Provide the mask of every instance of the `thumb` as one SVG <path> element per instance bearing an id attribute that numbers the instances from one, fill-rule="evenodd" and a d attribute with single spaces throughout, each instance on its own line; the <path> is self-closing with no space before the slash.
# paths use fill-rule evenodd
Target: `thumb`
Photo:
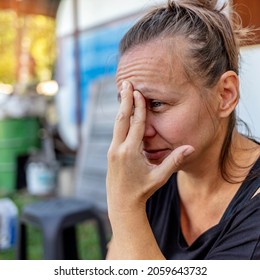
<path id="1" fill-rule="evenodd" d="M 193 153 L 195 149 L 192 146 L 188 145 L 178 146 L 175 150 L 172 151 L 170 155 L 167 156 L 161 164 L 157 166 L 156 171 L 158 177 L 156 178 L 161 178 L 161 184 L 164 184 L 174 172 L 178 171 L 179 168 L 184 161 L 186 157 Z"/>

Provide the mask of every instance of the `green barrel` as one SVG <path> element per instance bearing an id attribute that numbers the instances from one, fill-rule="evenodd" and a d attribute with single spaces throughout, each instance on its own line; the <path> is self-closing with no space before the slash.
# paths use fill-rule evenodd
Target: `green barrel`
<path id="1" fill-rule="evenodd" d="M 16 183 L 16 163 L 18 155 L 27 155 L 32 151 L 40 147 L 40 142 L 39 133 L 40 125 L 38 119 L 33 117 L 26 117 L 28 118 L 12 119 L 6 119 L 0 120 L 0 196 L 4 196 L 15 191 Z"/>

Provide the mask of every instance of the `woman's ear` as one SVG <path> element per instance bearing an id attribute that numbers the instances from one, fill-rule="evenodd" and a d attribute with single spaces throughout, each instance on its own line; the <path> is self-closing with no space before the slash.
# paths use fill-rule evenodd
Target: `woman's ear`
<path id="1" fill-rule="evenodd" d="M 219 105 L 219 116 L 223 118 L 228 117 L 235 109 L 239 100 L 239 80 L 237 74 L 233 71 L 226 71 L 221 77 L 218 83 L 218 89 L 220 102 Z"/>

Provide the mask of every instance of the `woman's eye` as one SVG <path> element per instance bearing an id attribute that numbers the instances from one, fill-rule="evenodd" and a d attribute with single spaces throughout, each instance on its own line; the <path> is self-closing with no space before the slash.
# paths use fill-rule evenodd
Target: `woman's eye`
<path id="1" fill-rule="evenodd" d="M 153 101 L 150 101 L 149 108 L 152 110 L 158 110 L 165 104 L 163 102 L 155 100 L 151 100 Z"/>
<path id="2" fill-rule="evenodd" d="M 152 107 L 160 107 L 162 104 L 162 102 L 158 101 L 153 101 L 152 103 Z"/>

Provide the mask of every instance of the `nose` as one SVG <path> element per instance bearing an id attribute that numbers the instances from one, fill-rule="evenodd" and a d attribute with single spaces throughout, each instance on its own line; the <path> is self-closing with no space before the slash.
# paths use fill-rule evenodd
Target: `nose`
<path id="1" fill-rule="evenodd" d="M 147 109 L 146 116 L 145 129 L 144 134 L 144 138 L 147 138 L 152 137 L 156 134 L 156 130 L 154 126 L 153 116 L 152 115 L 150 111 L 148 110 Z"/>

